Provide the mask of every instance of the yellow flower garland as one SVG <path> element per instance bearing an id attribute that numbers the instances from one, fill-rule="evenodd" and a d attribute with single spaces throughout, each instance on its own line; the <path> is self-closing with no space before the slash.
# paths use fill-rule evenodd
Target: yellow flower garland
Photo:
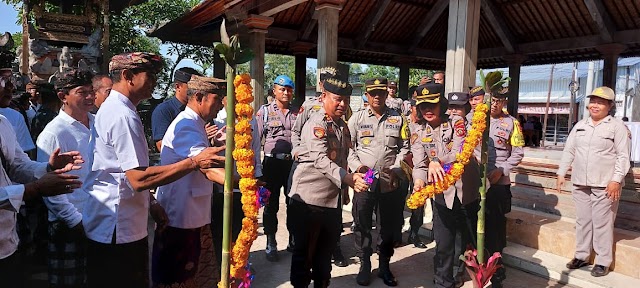
<path id="1" fill-rule="evenodd" d="M 258 218 L 258 208 L 256 204 L 257 199 L 256 192 L 258 188 L 257 181 L 254 177 L 254 151 L 251 150 L 251 143 L 252 139 L 250 122 L 253 115 L 253 108 L 250 103 L 253 101 L 252 90 L 250 83 L 251 77 L 247 74 L 244 74 L 235 76 L 234 83 L 237 104 L 235 110 L 237 115 L 236 120 L 234 140 L 236 141 L 233 156 L 236 161 L 237 170 L 241 177 L 239 184 L 241 195 L 242 208 L 245 216 L 242 222 L 242 229 L 237 240 L 234 244 L 231 253 L 231 259 L 230 276 L 240 281 L 246 274 L 245 268 L 247 265 L 250 248 L 253 242 L 257 238 Z"/>
<path id="2" fill-rule="evenodd" d="M 475 147 L 479 144 L 482 139 L 482 135 L 486 127 L 486 114 L 489 108 L 486 104 L 480 103 L 476 108 L 472 118 L 472 126 L 465 139 L 461 152 L 456 155 L 456 161 L 452 166 L 450 171 L 445 175 L 444 180 L 426 186 L 422 189 L 412 194 L 407 201 L 407 207 L 411 209 L 416 209 L 425 204 L 427 198 L 432 198 L 437 194 L 441 194 L 452 185 L 460 179 L 464 171 L 464 166 L 468 163 L 470 158 L 473 154 Z"/>

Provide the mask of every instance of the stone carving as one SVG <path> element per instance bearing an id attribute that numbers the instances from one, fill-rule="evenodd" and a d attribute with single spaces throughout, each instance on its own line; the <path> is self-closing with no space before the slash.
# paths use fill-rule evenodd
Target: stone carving
<path id="1" fill-rule="evenodd" d="M 69 47 L 65 46 L 64 45 L 61 52 L 56 56 L 58 56 L 59 64 L 59 73 L 63 73 L 68 69 L 72 67 L 73 56 L 71 54 Z"/>

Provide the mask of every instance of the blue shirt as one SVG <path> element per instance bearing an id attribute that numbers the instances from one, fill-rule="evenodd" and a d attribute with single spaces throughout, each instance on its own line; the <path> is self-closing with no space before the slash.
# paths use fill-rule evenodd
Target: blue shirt
<path id="1" fill-rule="evenodd" d="M 184 106 L 176 97 L 172 97 L 157 106 L 152 113 L 151 123 L 152 125 L 152 135 L 154 141 L 158 141 L 162 140 L 168 128 L 172 122 L 182 110 L 184 110 Z"/>

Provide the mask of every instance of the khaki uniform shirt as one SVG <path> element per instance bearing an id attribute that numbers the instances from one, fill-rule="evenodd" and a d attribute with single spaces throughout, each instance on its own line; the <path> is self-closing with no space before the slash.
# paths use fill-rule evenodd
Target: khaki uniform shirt
<path id="1" fill-rule="evenodd" d="M 495 118 L 491 117 L 489 136 L 490 136 L 487 169 L 488 172 L 498 168 L 503 168 L 503 175 L 496 184 L 507 185 L 511 185 L 510 175 L 511 171 L 521 162 L 524 156 L 524 138 L 518 121 L 513 117 L 504 113 L 501 117 Z"/>
<path id="2" fill-rule="evenodd" d="M 256 113 L 256 119 L 258 132 L 264 140 L 264 147 L 263 149 L 265 154 L 290 154 L 292 149 L 291 136 L 291 131 L 298 114 L 298 109 L 294 108 L 283 111 L 279 109 L 275 101 L 273 103 L 263 105 L 260 110 Z"/>
<path id="3" fill-rule="evenodd" d="M 403 108 L 403 100 L 400 98 L 388 96 L 386 99 L 385 104 L 388 108 L 395 110 L 399 112 L 402 112 Z"/>
<path id="4" fill-rule="evenodd" d="M 566 174 L 570 166 L 572 170 L 571 182 L 575 185 L 598 187 L 606 187 L 611 180 L 624 185 L 624 178 L 630 167 L 631 134 L 622 121 L 612 116 L 608 116 L 599 123 L 595 125 L 590 117 L 580 121 L 574 126 L 567 140 L 557 175 L 563 178 Z"/>
<path id="5" fill-rule="evenodd" d="M 317 113 L 323 115 L 324 111 L 322 104 L 317 98 L 313 98 L 315 99 L 306 100 L 298 110 L 298 114 L 294 123 L 291 129 L 291 142 L 293 147 L 291 152 L 294 156 L 298 154 L 298 149 L 297 149 L 300 144 L 301 137 L 301 133 L 304 125 L 311 116 L 312 115 Z"/>
<path id="6" fill-rule="evenodd" d="M 417 125 L 417 128 L 412 133 L 410 142 L 414 165 L 413 174 L 413 179 L 420 179 L 427 183 L 427 178 L 428 166 L 432 157 L 438 157 L 442 165 L 453 163 L 456 159 L 456 154 L 460 152 L 466 132 L 465 122 L 463 118 L 454 115 L 435 128 L 431 127 L 427 124 Z M 478 191 L 477 186 L 468 185 L 467 187 L 463 187 L 461 181 L 455 185 L 450 187 L 442 194 L 436 196 L 435 201 L 451 209 L 453 206 L 454 199 L 457 195 L 463 205 L 476 200 Z M 465 166 L 465 171 L 469 168 Z"/>
<path id="7" fill-rule="evenodd" d="M 324 114 L 314 113 L 303 127 L 298 151 L 297 165 L 293 174 L 291 188 L 289 196 L 293 199 L 312 205 L 330 208 L 339 208 L 341 204 L 340 197 L 343 186 L 342 179 L 347 173 L 347 155 L 351 145 L 349 131 L 345 122 L 341 119 L 334 121 Z"/>
<path id="8" fill-rule="evenodd" d="M 376 185 L 380 185 L 380 192 L 387 192 L 394 191 L 399 187 L 398 176 L 403 177 L 401 166 L 401 161 L 409 150 L 409 140 L 408 124 L 405 119 L 398 111 L 387 108 L 384 114 L 378 119 L 375 115 L 369 106 L 367 109 L 356 112 L 349 120 L 348 125 L 351 136 L 352 147 L 349 152 L 348 163 L 351 171 L 355 171 L 363 165 L 376 170 L 375 175 L 376 181 L 372 184 L 371 191 L 376 191 Z M 389 169 L 394 175 L 384 171 Z"/>

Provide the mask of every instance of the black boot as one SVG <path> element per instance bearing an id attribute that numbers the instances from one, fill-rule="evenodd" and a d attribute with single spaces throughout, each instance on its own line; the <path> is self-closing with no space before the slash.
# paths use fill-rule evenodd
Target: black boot
<path id="1" fill-rule="evenodd" d="M 414 247 L 418 248 L 423 249 L 427 248 L 426 244 L 423 242 L 417 232 L 418 231 L 415 232 L 411 231 L 408 238 L 407 242 L 414 245 Z"/>
<path id="2" fill-rule="evenodd" d="M 275 234 L 269 234 L 267 235 L 266 256 L 267 260 L 271 262 L 277 262 L 279 259 L 279 257 L 277 249 L 277 244 L 275 236 Z"/>
<path id="3" fill-rule="evenodd" d="M 295 242 L 294 238 L 292 234 L 289 234 L 289 241 L 286 250 L 289 252 L 293 252 L 294 250 Z"/>
<path id="4" fill-rule="evenodd" d="M 502 283 L 506 278 L 506 269 L 503 267 L 501 267 L 497 269 L 497 270 L 494 274 L 491 279 L 492 286 L 490 287 L 497 288 L 501 288 L 503 287 Z"/>
<path id="5" fill-rule="evenodd" d="M 330 283 L 330 280 L 329 279 L 318 281 L 314 280 L 314 288 L 325 288 L 329 287 Z"/>
<path id="6" fill-rule="evenodd" d="M 348 266 L 347 260 L 345 258 L 341 250 L 339 240 L 338 243 L 333 253 L 332 257 L 334 261 L 334 264 L 339 267 L 344 267 Z"/>
<path id="7" fill-rule="evenodd" d="M 357 273 L 356 281 L 358 285 L 363 286 L 367 286 L 370 284 L 371 268 L 371 264 L 370 257 L 368 256 L 366 257 L 360 258 L 360 267 L 358 275 Z"/>
<path id="8" fill-rule="evenodd" d="M 382 279 L 383 279 L 384 284 L 388 286 L 397 286 L 398 284 L 394 276 L 390 270 L 389 266 L 390 260 L 390 258 L 382 257 L 381 256 L 379 262 L 380 268 L 379 266 L 378 277 Z"/>

